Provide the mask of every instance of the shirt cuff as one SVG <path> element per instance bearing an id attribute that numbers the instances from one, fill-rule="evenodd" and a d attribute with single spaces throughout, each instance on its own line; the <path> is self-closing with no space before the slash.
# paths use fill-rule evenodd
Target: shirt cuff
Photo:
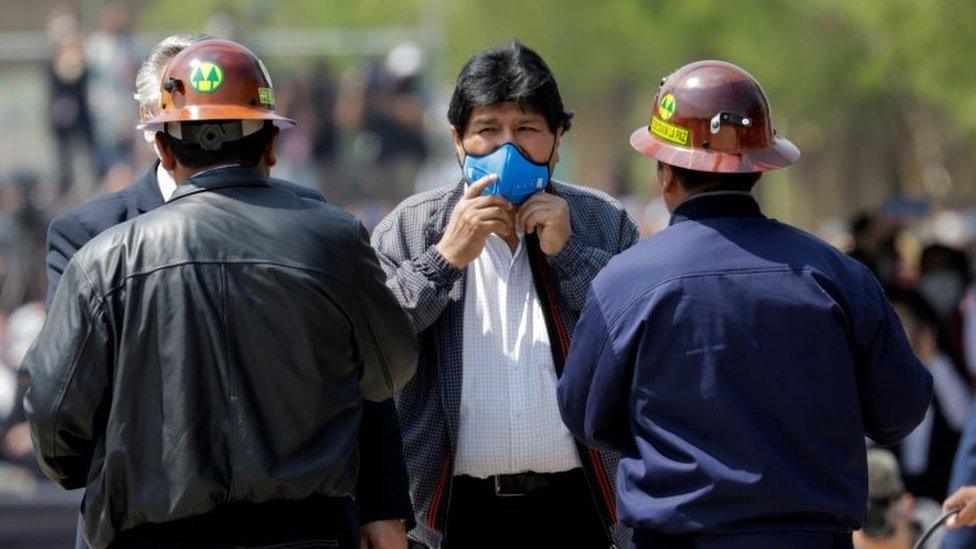
<path id="1" fill-rule="evenodd" d="M 419 271 L 426 277 L 438 286 L 449 286 L 453 284 L 463 275 L 464 271 L 453 266 L 449 261 L 444 258 L 435 245 L 431 245 L 418 259 L 417 265 Z"/>
<path id="2" fill-rule="evenodd" d="M 575 234 L 571 234 L 565 245 L 560 251 L 553 255 L 548 257 L 549 264 L 560 278 L 567 278 L 578 272 L 579 266 L 586 256 L 586 246 L 577 238 Z"/>

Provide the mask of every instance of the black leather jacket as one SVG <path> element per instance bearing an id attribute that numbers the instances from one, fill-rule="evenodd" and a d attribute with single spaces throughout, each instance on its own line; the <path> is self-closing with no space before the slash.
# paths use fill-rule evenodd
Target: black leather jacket
<path id="1" fill-rule="evenodd" d="M 23 363 L 31 378 L 25 405 L 38 457 L 47 475 L 66 488 L 86 487 L 84 514 L 86 537 L 94 547 L 106 547 L 119 531 L 148 522 L 158 523 L 206 512 L 223 503 L 302 499 L 311 495 L 346 496 L 353 494 L 358 463 L 357 434 L 363 398 L 381 401 L 403 386 L 414 373 L 417 349 L 409 321 L 384 284 L 385 278 L 361 224 L 343 210 L 269 186 L 257 170 L 236 166 L 203 172 L 181 186 L 167 205 L 103 232 L 78 252 L 65 271 L 43 329 Z"/>

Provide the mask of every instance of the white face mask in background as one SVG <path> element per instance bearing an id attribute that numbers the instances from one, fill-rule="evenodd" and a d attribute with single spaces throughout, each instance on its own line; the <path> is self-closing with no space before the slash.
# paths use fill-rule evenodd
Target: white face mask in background
<path id="1" fill-rule="evenodd" d="M 919 287 L 920 292 L 942 318 L 958 309 L 964 291 L 962 276 L 955 272 L 947 270 L 936 270 L 921 277 Z"/>

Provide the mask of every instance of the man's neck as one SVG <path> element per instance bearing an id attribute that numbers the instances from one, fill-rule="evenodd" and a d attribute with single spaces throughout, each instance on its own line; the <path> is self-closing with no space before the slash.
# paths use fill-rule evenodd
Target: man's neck
<path id="1" fill-rule="evenodd" d="M 197 168 L 192 168 L 180 166 L 173 173 L 177 185 L 183 185 L 190 179 L 201 174 L 211 171 L 226 167 L 241 165 L 238 163 L 222 163 L 209 166 Z"/>
<path id="2" fill-rule="evenodd" d="M 736 195 L 753 196 L 750 191 L 722 190 L 706 190 L 706 191 L 694 193 L 683 197 L 675 206 L 672 212 L 681 206 L 689 202 L 703 197 L 729 195 Z"/>
<path id="3" fill-rule="evenodd" d="M 507 243 L 513 253 L 517 250 L 521 237 L 518 230 L 515 226 L 517 219 L 518 207 L 509 213 L 512 229 L 508 234 L 495 233 Z"/>

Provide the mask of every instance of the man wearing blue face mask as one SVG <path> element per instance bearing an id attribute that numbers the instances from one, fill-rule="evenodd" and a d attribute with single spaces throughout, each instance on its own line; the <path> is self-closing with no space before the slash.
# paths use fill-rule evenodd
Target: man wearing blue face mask
<path id="1" fill-rule="evenodd" d="M 616 455 L 588 450 L 576 443 L 560 419 L 555 392 L 570 337 L 591 280 L 612 256 L 637 242 L 637 229 L 618 203 L 600 192 L 550 179 L 558 160 L 560 137 L 569 129 L 571 116 L 563 107 L 556 82 L 541 57 L 523 45 L 514 43 L 475 55 L 460 72 L 448 114 L 462 180 L 408 199 L 377 226 L 372 241 L 388 277 L 388 284 L 411 319 L 422 348 L 418 372 L 397 399 L 410 484 L 418 526 L 408 535 L 417 546 L 460 548 L 499 547 L 609 547 L 626 542 L 627 532 L 617 525 L 614 492 Z"/>

